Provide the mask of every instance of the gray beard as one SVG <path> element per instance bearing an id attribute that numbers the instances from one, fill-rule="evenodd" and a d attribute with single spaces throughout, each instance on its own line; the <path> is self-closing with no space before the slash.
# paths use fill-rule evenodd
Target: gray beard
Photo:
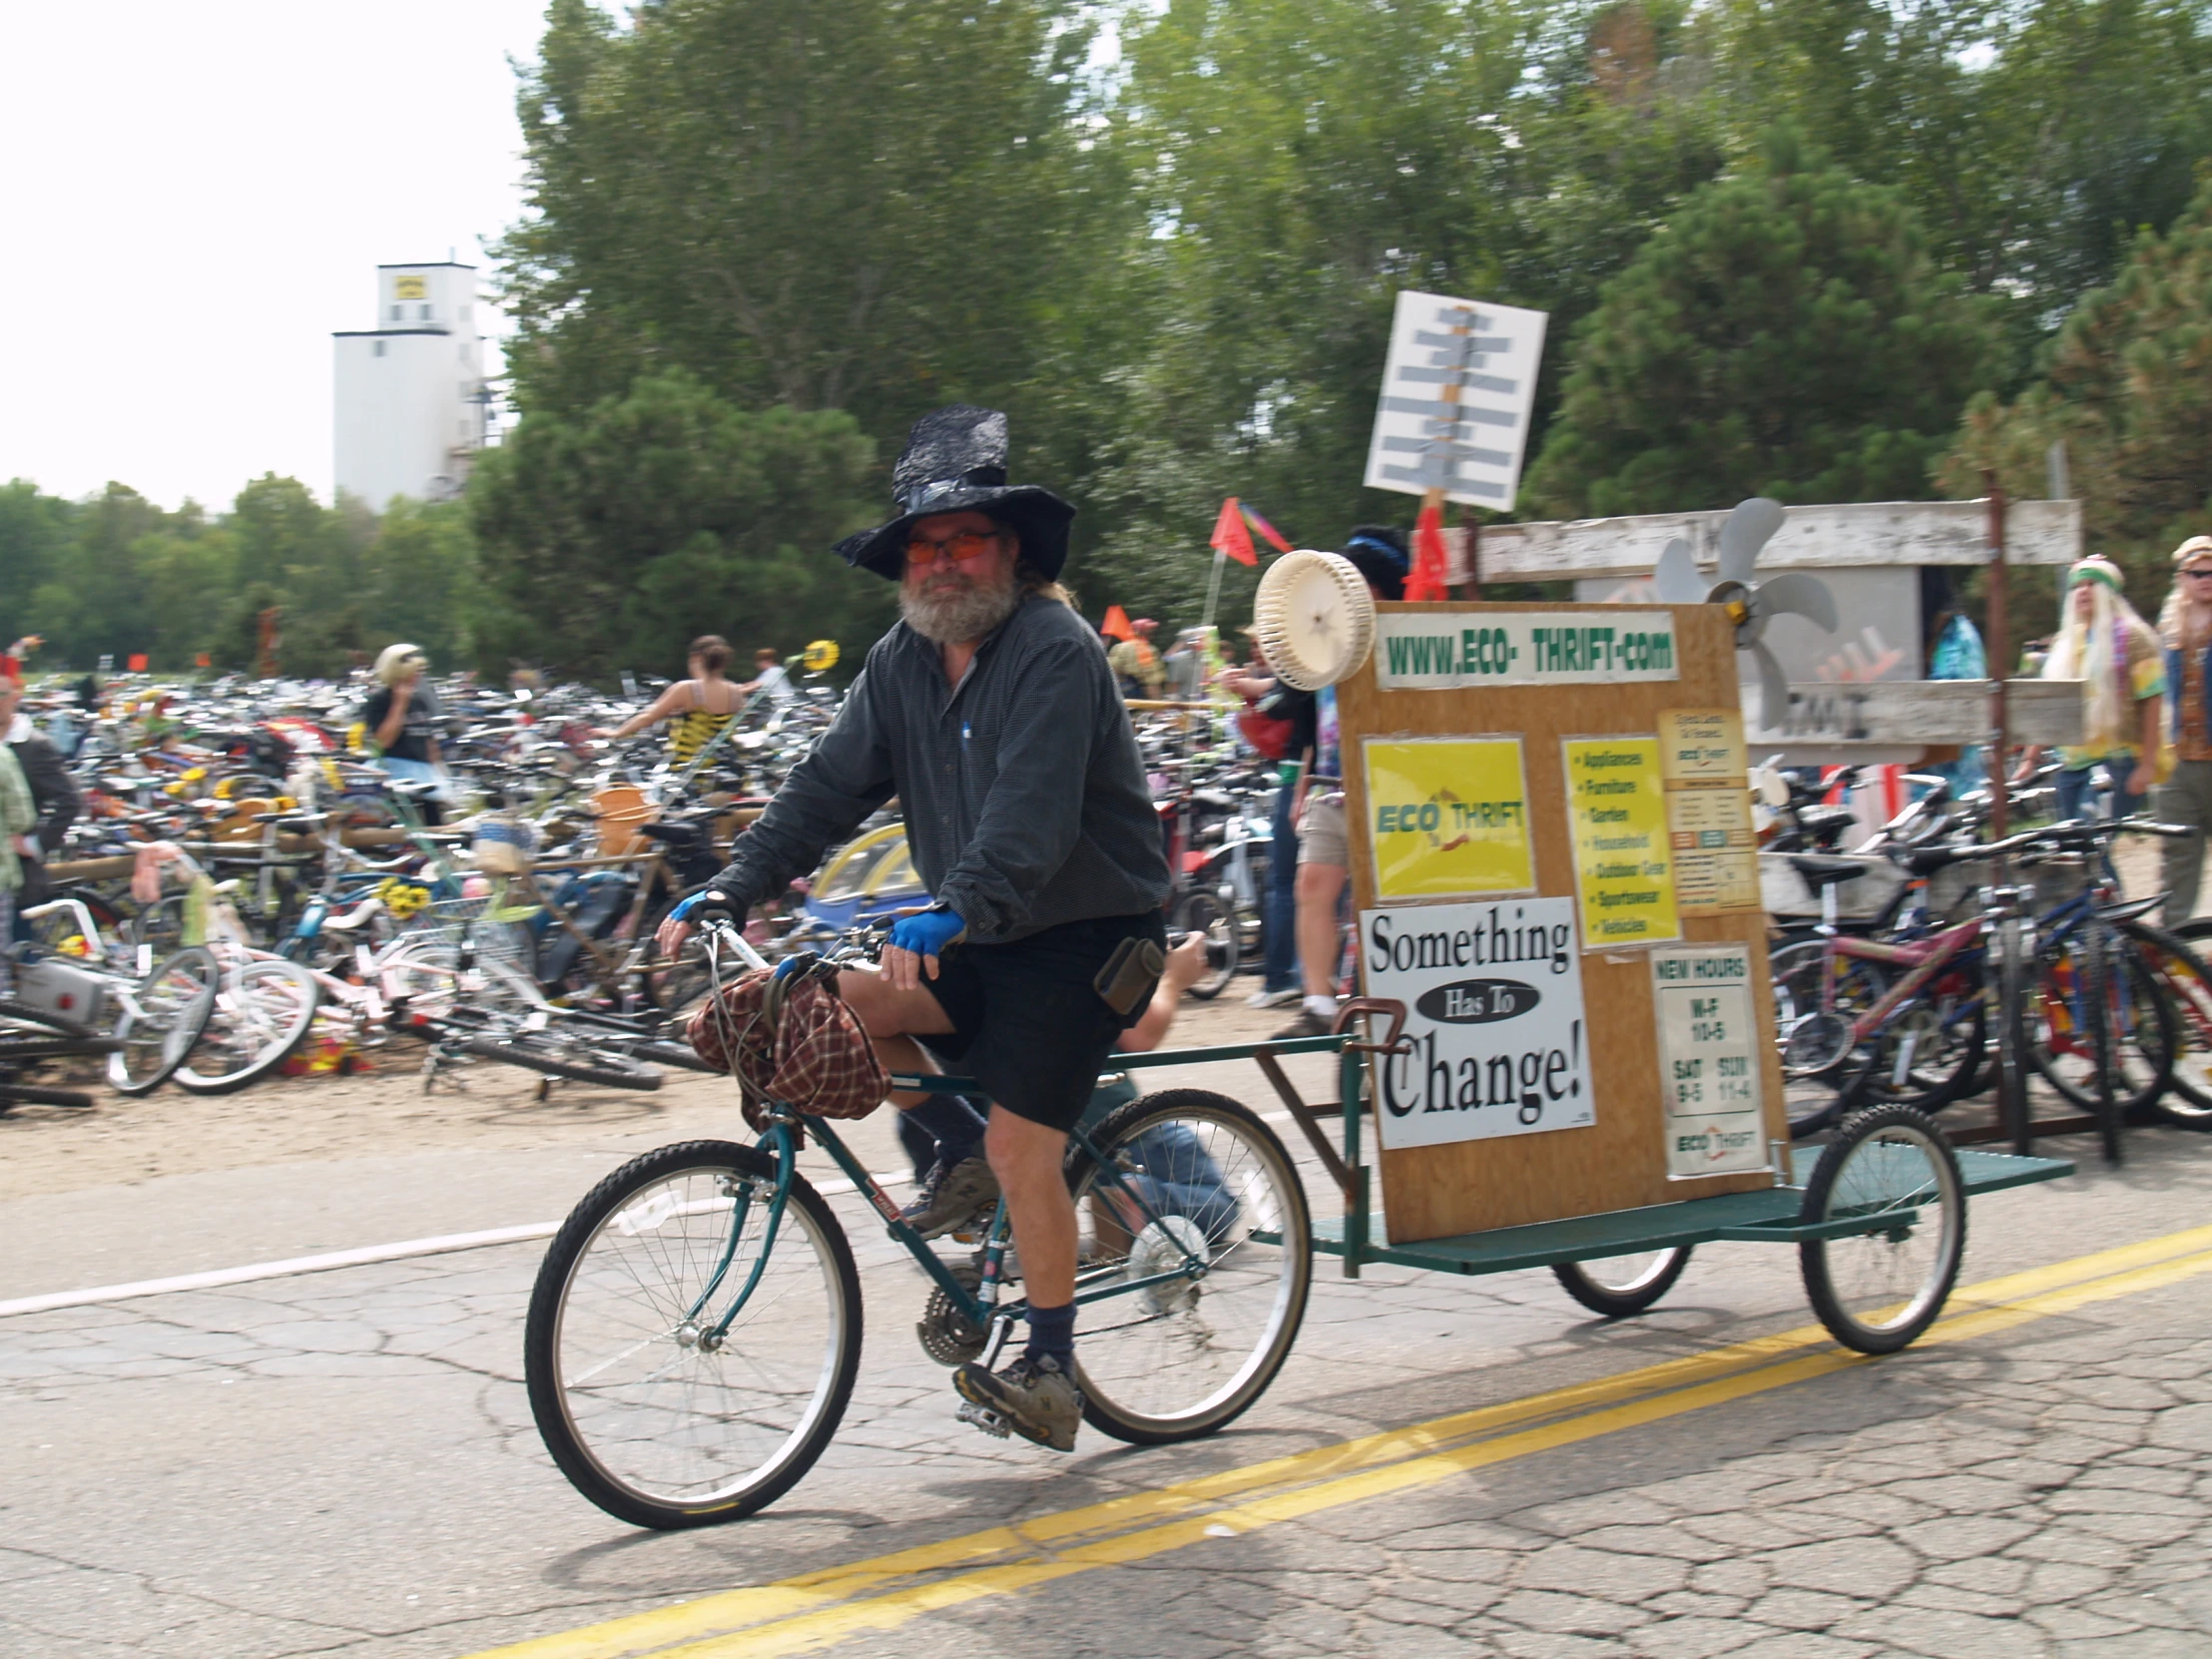
<path id="1" fill-rule="evenodd" d="M 963 578 L 956 584 L 933 592 L 902 583 L 900 594 L 900 612 L 907 625 L 926 639 L 939 644 L 964 644 L 984 639 L 1010 616 L 1020 600 L 1015 580 L 1010 570 L 995 584 Z"/>

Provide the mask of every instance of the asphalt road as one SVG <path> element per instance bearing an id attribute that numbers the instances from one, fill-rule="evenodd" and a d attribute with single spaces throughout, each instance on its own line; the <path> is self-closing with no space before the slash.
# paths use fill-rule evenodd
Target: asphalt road
<path id="1" fill-rule="evenodd" d="M 789 1497 L 751 1521 L 682 1535 L 637 1533 L 580 1500 L 539 1446 L 519 1384 L 521 1312 L 541 1244 L 518 1243 L 0 1318 L 6 1477 L 0 1484 L 0 1653 L 11 1655 L 468 1655 L 510 1644 L 536 1659 L 639 1652 L 959 1655 L 1466 1654 L 1843 1659 L 1865 1654 L 2200 1656 L 2212 1650 L 2212 1596 L 2200 1548 L 2212 1489 L 2212 1144 L 2174 1130 L 2142 1131 L 2120 1171 L 2085 1161 L 2074 1179 L 1976 1200 L 1954 1317 L 1906 1356 L 1858 1363 L 1810 1330 L 1793 1251 L 1754 1245 L 1708 1246 L 1653 1315 L 1612 1325 L 1591 1321 L 1543 1273 L 1465 1280 L 1377 1268 L 1350 1284 L 1325 1262 L 1297 1353 L 1270 1394 L 1230 1432 L 1190 1446 L 1137 1450 L 1086 1436 L 1072 1457 L 990 1439 L 952 1421 L 953 1396 L 911 1336 L 924 1285 L 847 1195 L 835 1201 L 862 1260 L 868 1330 L 860 1383 L 835 1447 Z M 18 1199 L 0 1207 L 0 1298 L 557 1217 L 598 1175 L 659 1135 L 523 1150 L 453 1151 L 233 1170 Z"/>

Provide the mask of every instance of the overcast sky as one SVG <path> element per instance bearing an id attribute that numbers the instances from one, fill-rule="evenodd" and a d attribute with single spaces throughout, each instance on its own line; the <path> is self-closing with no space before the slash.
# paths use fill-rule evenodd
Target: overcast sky
<path id="1" fill-rule="evenodd" d="M 247 480 L 269 471 L 300 477 L 325 501 L 331 485 L 331 331 L 374 326 L 374 266 L 458 257 L 490 274 L 480 248 L 519 215 L 519 146 L 510 58 L 533 59 L 546 0 L 446 0 L 438 6 L 365 5 L 356 0 L 102 0 L 95 4 L 0 0 L 0 205 L 8 231 L 0 264 L 0 472 L 75 497 L 118 479 L 172 508 L 187 496 L 224 508 Z"/>

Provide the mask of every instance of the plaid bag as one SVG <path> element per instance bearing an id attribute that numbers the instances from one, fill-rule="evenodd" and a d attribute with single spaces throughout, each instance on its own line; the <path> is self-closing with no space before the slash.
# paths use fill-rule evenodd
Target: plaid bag
<path id="1" fill-rule="evenodd" d="M 851 1120 L 871 1114 L 889 1093 L 889 1081 L 857 1016 L 836 993 L 834 968 L 821 963 L 779 979 L 771 969 L 749 972 L 700 1006 L 688 1024 L 690 1042 L 703 1060 L 740 1080 L 745 1120 L 758 1132 L 766 1127 L 759 1105 L 765 1098 L 785 1102 L 811 1115 Z"/>

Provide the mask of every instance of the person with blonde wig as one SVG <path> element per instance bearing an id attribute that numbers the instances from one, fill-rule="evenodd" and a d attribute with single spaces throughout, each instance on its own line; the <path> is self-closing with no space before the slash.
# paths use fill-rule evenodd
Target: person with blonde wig
<path id="1" fill-rule="evenodd" d="M 437 736 L 442 711 L 425 678 L 427 661 L 419 646 L 397 642 L 380 652 L 372 672 L 379 686 L 364 702 L 359 714 L 380 754 L 375 764 L 393 778 L 435 786 L 433 793 L 421 800 L 420 809 L 425 822 L 435 827 L 443 822 L 441 804 L 450 799 L 449 780 L 442 761 Z"/>
<path id="2" fill-rule="evenodd" d="M 2173 711 L 2167 731 L 2176 753 L 2171 774 L 2159 790 L 2156 812 L 2162 822 L 2192 827 L 2196 834 L 2163 842 L 2163 884 L 2167 894 L 2164 916 L 2170 927 L 2193 916 L 2199 893 L 2207 830 L 2212 830 L 2212 536 L 2199 535 L 2184 540 L 2174 553 L 2175 576 L 2159 624 Z"/>
<path id="3" fill-rule="evenodd" d="M 2122 572 L 2111 561 L 2092 555 L 2069 568 L 2059 630 L 2043 663 L 2042 678 L 2082 682 L 2083 742 L 2061 749 L 2062 768 L 2056 777 L 2057 815 L 2064 821 L 2099 815 L 2090 798 L 2094 768 L 2104 765 L 2112 784 L 2115 804 L 2124 800 L 2128 811 L 2141 805 L 2156 777 L 2166 679 L 2165 656 L 2156 631 L 2137 614 L 2124 597 Z M 2040 746 L 2028 748 L 2014 780 L 2023 782 L 2040 758 Z"/>

